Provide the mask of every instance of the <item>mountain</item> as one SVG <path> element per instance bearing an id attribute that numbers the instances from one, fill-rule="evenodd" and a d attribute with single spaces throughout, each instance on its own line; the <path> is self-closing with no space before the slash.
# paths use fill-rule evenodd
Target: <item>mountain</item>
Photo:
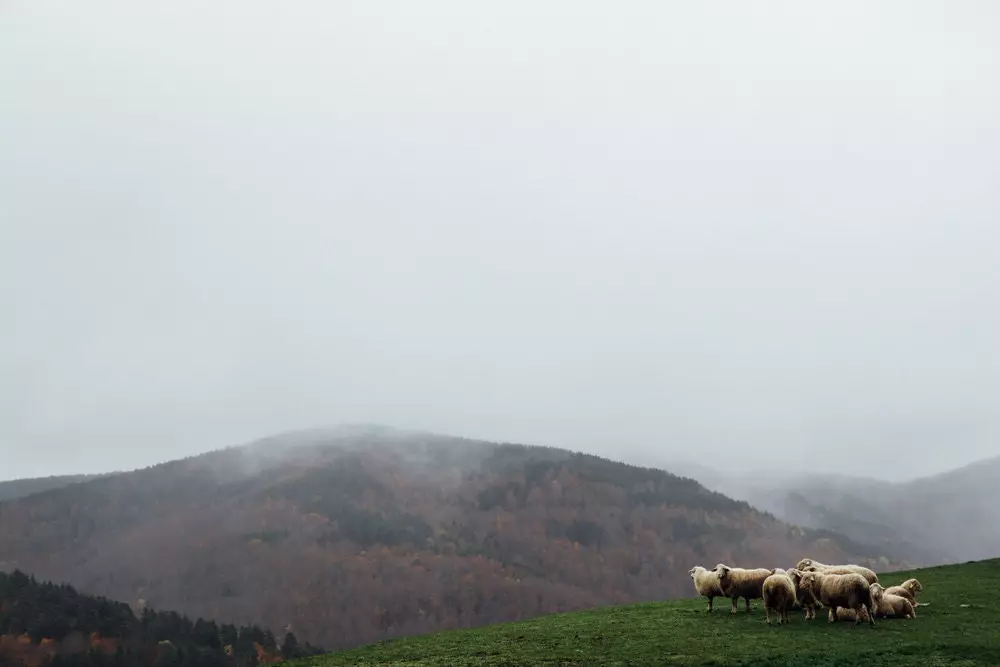
<path id="1" fill-rule="evenodd" d="M 490 443 L 374 427 L 355 427 L 294 433 L 132 472 L 91 480 L 0 504 L 0 568 L 19 567 L 41 577 L 69 582 L 86 592 L 237 624 L 260 623 L 274 630 L 291 625 L 303 640 L 336 649 L 386 638 L 516 619 L 552 612 L 686 595 L 691 591 L 687 570 L 694 564 L 736 563 L 787 567 L 805 554 L 826 562 L 849 560 L 873 563 L 879 553 L 831 532 L 800 529 L 708 489 L 691 479 L 559 449 Z"/>
<path id="2" fill-rule="evenodd" d="M 901 483 L 851 477 L 825 476 L 769 478 L 767 485 L 758 482 L 759 476 L 728 476 L 705 467 L 680 463 L 671 468 L 687 471 L 709 488 L 743 500 L 786 521 L 799 525 L 839 532 L 861 543 L 873 545 L 890 558 L 904 559 L 919 566 L 991 558 L 1000 554 L 1000 457 L 980 461 L 946 473 Z"/>
<path id="3" fill-rule="evenodd" d="M 300 646 L 294 634 L 288 632 L 280 642 L 270 633 L 255 626 L 238 628 L 200 619 L 193 622 L 182 615 L 145 608 L 137 616 L 127 604 L 98 597 L 83 595 L 70 586 L 38 581 L 16 569 L 12 574 L 0 573 L 0 665 L 32 667 L 71 665 L 78 667 L 114 665 L 170 665 L 174 667 L 241 667 L 316 654 L 319 650 L 310 646 Z"/>
<path id="4" fill-rule="evenodd" d="M 54 476 L 39 478 L 20 479 L 0 482 L 0 502 L 16 499 L 29 495 L 67 486 L 96 478 L 98 475 L 67 475 L 65 476 Z"/>

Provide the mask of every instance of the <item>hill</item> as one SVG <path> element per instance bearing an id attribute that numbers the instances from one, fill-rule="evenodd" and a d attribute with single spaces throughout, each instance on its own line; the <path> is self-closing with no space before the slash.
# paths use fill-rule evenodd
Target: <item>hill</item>
<path id="1" fill-rule="evenodd" d="M 16 499 L 33 494 L 64 487 L 99 477 L 96 475 L 67 475 L 63 476 L 52 476 L 41 478 L 30 478 L 4 481 L 0 481 L 0 502 Z"/>
<path id="2" fill-rule="evenodd" d="M 174 612 L 159 612 L 147 607 L 137 616 L 127 604 L 81 594 L 70 586 L 39 582 L 18 570 L 10 574 L 0 573 L 0 665 L 31 667 L 70 665 L 81 667 L 112 665 L 170 665 L 174 667 L 244 667 L 317 653 L 316 648 L 299 645 L 293 633 L 287 633 L 279 645 L 272 634 L 255 626 L 238 628 L 200 619 L 193 621 Z"/>
<path id="3" fill-rule="evenodd" d="M 591 610 L 536 618 L 528 621 L 386 642 L 347 652 L 293 661 L 289 667 L 329 667 L 392 664 L 417 666 L 500 665 L 701 665 L 753 667 L 816 665 L 863 665 L 875 667 L 1000 665 L 1000 612 L 995 603 L 996 591 L 1000 590 L 1000 559 L 899 573 L 887 580 L 893 584 L 916 575 L 925 587 L 919 599 L 931 606 L 918 608 L 916 620 L 878 620 L 874 628 L 844 623 L 829 625 L 823 616 L 808 622 L 796 611 L 787 627 L 766 626 L 759 605 L 748 615 L 730 616 L 728 612 L 706 614 L 702 598 Z"/>
<path id="4" fill-rule="evenodd" d="M 771 478 L 766 486 L 756 482 L 757 476 L 732 477 L 704 467 L 676 466 L 712 489 L 743 500 L 788 522 L 817 529 L 836 531 L 862 543 L 875 545 L 890 558 L 903 558 L 916 565 L 929 565 L 994 557 L 1000 553 L 1000 487 L 1000 456 L 934 476 L 901 483 L 859 478 L 827 476 Z M 967 530 L 972 524 L 977 530 Z"/>
<path id="5" fill-rule="evenodd" d="M 291 625 L 302 640 L 336 649 L 388 638 L 525 618 L 541 614 L 685 595 L 689 591 L 688 568 L 695 563 L 736 562 L 787 565 L 806 553 L 822 561 L 862 560 L 879 554 L 832 533 L 798 529 L 682 477 L 559 449 L 496 444 L 372 427 L 296 432 L 138 471 L 97 479 L 0 504 L 0 567 L 20 567 L 40 577 L 71 583 L 86 592 L 237 624 L 259 623 L 274 630 Z"/>

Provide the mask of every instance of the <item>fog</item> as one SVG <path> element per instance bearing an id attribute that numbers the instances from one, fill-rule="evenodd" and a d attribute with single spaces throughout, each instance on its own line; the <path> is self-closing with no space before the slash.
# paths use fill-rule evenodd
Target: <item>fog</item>
<path id="1" fill-rule="evenodd" d="M 995 2 L 505 2 L 106 2 L 66 3 L 7 0 L 0 19 L 0 478 L 128 469 L 315 425 L 366 422 L 480 438 L 562 446 L 653 465 L 684 458 L 733 473 L 778 457 L 789 470 L 811 467 L 810 452 L 833 450 L 863 457 L 866 476 L 906 480 L 1000 453 L 1000 7 Z"/>

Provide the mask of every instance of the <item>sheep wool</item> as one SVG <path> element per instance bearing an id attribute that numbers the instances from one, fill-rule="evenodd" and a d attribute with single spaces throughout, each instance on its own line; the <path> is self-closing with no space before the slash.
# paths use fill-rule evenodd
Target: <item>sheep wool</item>
<path id="1" fill-rule="evenodd" d="M 887 588 L 885 593 L 895 595 L 908 599 L 914 606 L 927 606 L 923 603 L 917 603 L 916 598 L 916 594 L 923 591 L 923 588 L 919 581 L 911 578 L 905 581 L 900 585 Z"/>
<path id="2" fill-rule="evenodd" d="M 707 598 L 708 602 L 708 612 L 713 611 L 713 603 L 714 597 L 725 597 L 720 587 L 719 576 L 717 572 L 708 570 L 701 566 L 696 566 L 689 569 L 689 574 L 699 595 Z"/>
<path id="3" fill-rule="evenodd" d="M 786 572 L 794 584 L 796 595 L 796 600 L 799 606 L 804 609 L 806 620 L 811 620 L 816 618 L 816 611 L 821 605 L 811 590 L 802 586 L 802 577 L 804 573 L 796 568 L 792 568 Z"/>
<path id="4" fill-rule="evenodd" d="M 772 574 L 765 579 L 762 586 L 762 596 L 764 604 L 767 625 L 771 625 L 770 611 L 776 612 L 778 625 L 789 623 L 788 613 L 796 601 L 796 592 L 794 583 L 785 571 L 780 569 L 774 569 Z"/>
<path id="5" fill-rule="evenodd" d="M 721 589 L 726 597 L 730 597 L 732 602 L 731 613 L 735 614 L 737 610 L 737 603 L 739 598 L 744 598 L 746 605 L 746 611 L 750 614 L 750 600 L 763 598 L 763 583 L 772 573 L 771 569 L 761 568 L 753 569 L 733 568 L 719 562 L 713 571 L 718 574 Z"/>
<path id="6" fill-rule="evenodd" d="M 815 572 L 831 574 L 845 574 L 854 573 L 859 574 L 864 577 L 869 584 L 878 583 L 878 577 L 876 573 L 870 569 L 862 566 L 852 564 L 836 565 L 828 565 L 806 558 L 798 562 L 795 568 L 805 572 Z"/>
<path id="7" fill-rule="evenodd" d="M 837 609 L 842 607 L 855 610 L 857 614 L 856 624 L 861 622 L 862 612 L 866 607 L 872 612 L 868 618 L 870 624 L 874 625 L 874 614 L 875 606 L 869 585 L 863 576 L 856 574 L 831 574 L 809 571 L 804 574 L 801 580 L 802 586 L 810 590 L 821 603 L 830 608 L 830 616 L 831 623 L 837 616 Z"/>

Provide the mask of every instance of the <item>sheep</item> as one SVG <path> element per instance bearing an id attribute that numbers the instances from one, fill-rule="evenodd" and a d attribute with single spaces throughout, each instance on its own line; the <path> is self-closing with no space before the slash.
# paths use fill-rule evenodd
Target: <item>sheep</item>
<path id="1" fill-rule="evenodd" d="M 744 598 L 746 605 L 746 611 L 750 614 L 750 600 L 763 598 L 763 581 L 772 575 L 772 570 L 763 568 L 752 569 L 732 568 L 720 562 L 712 571 L 719 573 L 720 587 L 726 597 L 730 597 L 732 603 L 731 614 L 737 613 L 737 603 L 739 598 Z"/>
<path id="2" fill-rule="evenodd" d="M 871 591 L 867 582 L 864 577 L 858 574 L 831 574 L 809 571 L 802 576 L 801 585 L 811 591 L 816 598 L 826 606 L 830 607 L 830 623 L 837 618 L 837 609 L 843 607 L 856 610 L 857 614 L 856 624 L 861 622 L 862 610 L 866 607 L 870 609 L 869 622 L 874 626 L 874 604 Z"/>
<path id="3" fill-rule="evenodd" d="M 852 621 L 856 623 L 859 622 L 859 612 L 853 609 L 842 608 L 838 608 L 835 616 L 832 608 L 828 614 L 828 622 L 843 621 Z M 868 611 L 862 607 L 860 614 L 860 622 L 868 621 L 870 616 Z"/>
<path id="4" fill-rule="evenodd" d="M 928 603 L 918 603 L 916 600 L 916 594 L 923 591 L 923 587 L 917 579 L 910 578 L 901 584 L 884 589 L 886 594 L 895 595 L 908 599 L 914 607 L 921 606 L 928 606 Z"/>
<path id="5" fill-rule="evenodd" d="M 795 568 L 805 572 L 815 572 L 833 574 L 843 574 L 854 573 L 859 574 L 865 578 L 869 584 L 878 583 L 878 577 L 876 573 L 870 569 L 862 566 L 852 564 L 838 565 L 828 565 L 806 558 L 799 561 Z"/>
<path id="6" fill-rule="evenodd" d="M 804 573 L 796 568 L 787 570 L 787 574 L 792 581 L 796 592 L 796 600 L 799 606 L 805 610 L 805 616 L 806 620 L 813 620 L 816 616 L 816 609 L 821 606 L 811 590 L 804 588 L 801 584 L 801 580 Z"/>
<path id="7" fill-rule="evenodd" d="M 891 594 L 879 584 L 872 584 L 870 588 L 875 606 L 875 616 L 882 618 L 888 617 L 903 618 L 916 618 L 913 604 L 907 598 L 897 595 Z"/>
<path id="8" fill-rule="evenodd" d="M 765 579 L 762 585 L 762 596 L 764 604 L 767 625 L 771 625 L 770 614 L 771 609 L 777 613 L 777 625 L 789 623 L 788 613 L 796 599 L 796 589 L 794 583 L 785 570 L 779 569 L 771 570 L 772 574 Z"/>
<path id="9" fill-rule="evenodd" d="M 708 612 L 713 611 L 713 603 L 714 597 L 724 597 L 719 581 L 719 576 L 717 572 L 708 570 L 701 566 L 696 566 L 688 570 L 698 594 L 708 599 Z"/>

